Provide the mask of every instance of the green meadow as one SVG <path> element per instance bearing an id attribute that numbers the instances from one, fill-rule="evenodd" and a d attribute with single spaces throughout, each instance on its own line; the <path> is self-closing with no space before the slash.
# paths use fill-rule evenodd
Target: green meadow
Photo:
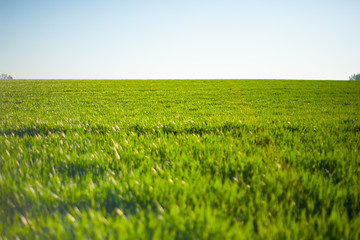
<path id="1" fill-rule="evenodd" d="M 9 80 L 0 81 L 0 239 L 360 239 L 360 82 L 351 81 L 232 80 Z"/>

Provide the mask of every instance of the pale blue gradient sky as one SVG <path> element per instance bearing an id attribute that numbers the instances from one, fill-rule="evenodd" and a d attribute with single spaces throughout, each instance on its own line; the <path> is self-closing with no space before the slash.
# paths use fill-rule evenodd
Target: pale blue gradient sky
<path id="1" fill-rule="evenodd" d="M 45 0 L 0 0 L 0 72 L 12 75 L 16 78 L 89 78 L 93 79 L 162 78 L 248 78 L 313 79 L 348 79 L 349 75 L 360 72 L 360 0 L 254 0 L 248 1 L 236 0 L 130 0 L 126 1 L 96 0 Z"/>

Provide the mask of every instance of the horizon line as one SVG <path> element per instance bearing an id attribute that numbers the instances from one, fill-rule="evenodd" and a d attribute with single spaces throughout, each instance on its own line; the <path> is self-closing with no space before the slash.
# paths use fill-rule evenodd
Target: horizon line
<path id="1" fill-rule="evenodd" d="M 313 79 L 291 78 L 14 78 L 12 79 L 1 79 L 4 80 L 295 80 L 314 81 L 349 81 L 349 79 Z"/>

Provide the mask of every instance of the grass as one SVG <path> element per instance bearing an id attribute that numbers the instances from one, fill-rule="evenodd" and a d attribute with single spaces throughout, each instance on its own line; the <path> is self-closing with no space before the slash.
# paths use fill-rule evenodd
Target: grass
<path id="1" fill-rule="evenodd" d="M 68 80 L 0 81 L 0 238 L 107 239 L 282 239 L 360 239 L 360 178 L 360 83 L 331 81 L 228 80 L 160 81 L 122 81 Z"/>

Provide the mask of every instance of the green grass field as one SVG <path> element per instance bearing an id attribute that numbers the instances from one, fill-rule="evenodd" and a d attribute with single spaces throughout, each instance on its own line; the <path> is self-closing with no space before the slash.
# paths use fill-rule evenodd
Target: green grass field
<path id="1" fill-rule="evenodd" d="M 360 82 L 352 81 L 210 80 L 179 81 L 171 80 L 126 81 L 67 80 L 0 81 L 0 239 L 74 239 L 323 239 L 360 239 Z"/>

